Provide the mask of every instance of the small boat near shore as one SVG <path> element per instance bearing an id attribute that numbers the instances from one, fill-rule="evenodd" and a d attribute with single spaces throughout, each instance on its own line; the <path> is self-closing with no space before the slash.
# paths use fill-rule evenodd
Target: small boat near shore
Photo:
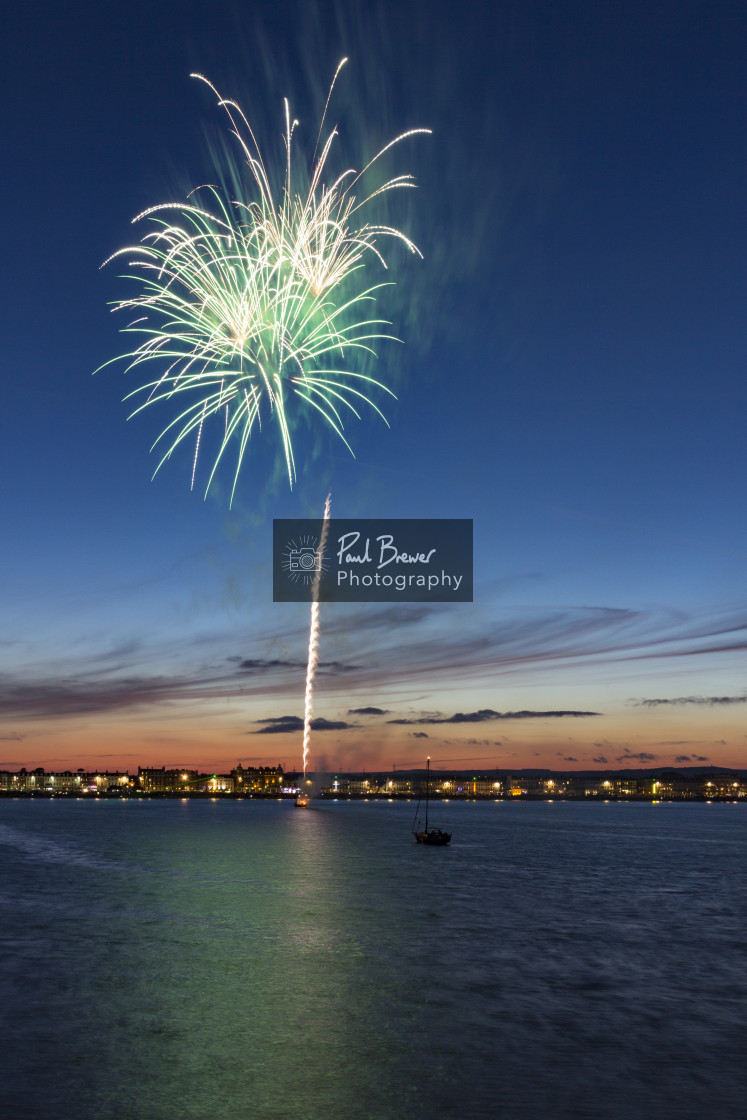
<path id="1" fill-rule="evenodd" d="M 435 846 L 444 846 L 450 843 L 452 834 L 440 828 L 433 828 L 429 826 L 429 813 L 430 757 L 428 757 L 426 768 L 425 813 L 424 828 L 419 828 L 420 823 L 419 816 L 421 803 L 419 799 L 416 810 L 415 819 L 413 823 L 412 832 L 417 843 Z"/>

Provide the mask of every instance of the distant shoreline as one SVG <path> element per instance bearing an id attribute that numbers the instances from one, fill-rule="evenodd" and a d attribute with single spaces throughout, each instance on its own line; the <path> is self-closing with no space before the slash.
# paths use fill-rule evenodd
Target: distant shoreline
<path id="1" fill-rule="evenodd" d="M 701 794 L 675 795 L 630 794 L 621 796 L 581 795 L 576 794 L 547 796 L 540 794 L 525 794 L 510 796 L 471 794 L 453 794 L 449 796 L 431 792 L 430 801 L 442 803 L 491 802 L 519 803 L 558 802 L 578 804 L 629 803 L 668 803 L 685 804 L 700 803 L 747 804 L 745 797 L 715 794 L 707 796 Z M 16 791 L 0 790 L 0 800 L 131 801 L 243 801 L 247 800 L 295 802 L 297 794 L 248 794 L 228 792 L 165 792 L 161 791 L 125 793 L 113 792 L 88 793 L 84 794 L 46 791 Z M 313 801 L 325 802 L 370 801 L 411 803 L 418 801 L 418 797 L 401 794 L 334 794 L 325 792 L 313 797 Z"/>

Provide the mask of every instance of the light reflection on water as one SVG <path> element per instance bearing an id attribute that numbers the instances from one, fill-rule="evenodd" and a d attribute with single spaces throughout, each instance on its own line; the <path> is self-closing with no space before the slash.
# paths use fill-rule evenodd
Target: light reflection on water
<path id="1" fill-rule="evenodd" d="M 747 805 L 472 803 L 443 805 L 439 822 L 455 832 L 450 849 L 432 849 L 411 843 L 412 806 L 386 802 L 326 803 L 302 812 L 278 802 L 0 801 L 1 1000 L 8 1114 L 30 1120 L 287 1120 L 533 1118 L 635 1120 L 745 1116 L 744 1028 Z"/>

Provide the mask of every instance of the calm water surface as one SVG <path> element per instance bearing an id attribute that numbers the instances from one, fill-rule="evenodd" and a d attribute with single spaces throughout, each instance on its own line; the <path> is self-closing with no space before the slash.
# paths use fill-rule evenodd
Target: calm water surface
<path id="1" fill-rule="evenodd" d="M 413 806 L 383 802 L 326 803 L 304 812 L 279 802 L 111 802 L 2 800 L 0 804 L 0 1005 L 4 1115 L 21 1120 L 466 1120 L 483 1119 L 741 1120 L 747 1117 L 746 1031 L 747 805 L 476 803 L 443 805 L 435 822 L 455 830 L 448 850 L 415 845 L 409 834 Z"/>

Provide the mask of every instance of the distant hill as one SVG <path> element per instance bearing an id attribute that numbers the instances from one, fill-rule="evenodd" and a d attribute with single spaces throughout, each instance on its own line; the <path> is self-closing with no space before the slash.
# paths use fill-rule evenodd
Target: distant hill
<path id="1" fill-rule="evenodd" d="M 682 777 L 695 779 L 712 775 L 732 774 L 743 779 L 747 779 L 747 769 L 702 765 L 690 766 L 662 766 L 633 769 L 626 767 L 580 770 L 559 770 L 540 768 L 450 769 L 431 769 L 430 773 L 434 780 L 442 776 L 449 776 L 469 779 L 473 777 L 492 777 L 496 779 L 509 775 L 515 778 L 574 778 L 603 779 L 612 776 L 625 776 L 637 779 L 658 778 L 666 774 L 675 774 Z M 392 770 L 380 769 L 376 770 L 339 772 L 341 776 L 348 778 L 363 778 L 396 773 L 400 777 L 422 777 L 425 773 L 424 767 Z"/>

